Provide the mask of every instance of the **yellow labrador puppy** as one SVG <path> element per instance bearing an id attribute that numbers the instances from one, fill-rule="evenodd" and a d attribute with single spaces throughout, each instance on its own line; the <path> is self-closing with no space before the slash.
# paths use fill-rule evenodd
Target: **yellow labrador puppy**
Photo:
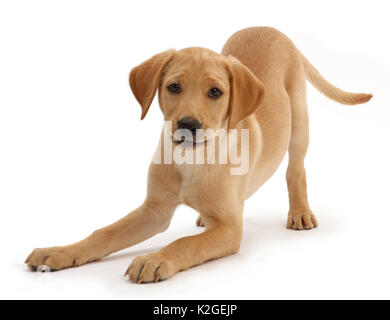
<path id="1" fill-rule="evenodd" d="M 140 283 L 166 279 L 178 272 L 214 259 L 235 253 L 239 250 L 242 237 L 243 213 L 244 201 L 269 179 L 278 167 L 288 149 L 289 155 L 287 178 L 290 206 L 286 227 L 296 230 L 305 230 L 317 227 L 317 220 L 308 204 L 304 160 L 309 141 L 309 132 L 306 96 L 306 79 L 310 82 L 323 94 L 340 103 L 353 105 L 369 101 L 372 95 L 351 93 L 340 90 L 325 80 L 285 35 L 272 28 L 254 27 L 237 32 L 226 43 L 221 54 L 202 48 L 189 48 L 178 51 L 170 50 L 156 55 L 133 69 L 130 74 L 130 86 L 142 109 L 142 120 L 145 116 L 157 91 L 161 110 L 172 128 L 168 135 L 161 134 L 160 150 L 169 161 L 153 162 L 149 168 L 147 196 L 143 204 L 118 222 L 94 232 L 84 240 L 67 246 L 36 249 L 27 258 L 26 263 L 33 268 L 45 265 L 54 270 L 77 266 L 100 259 L 112 253 L 129 247 L 147 239 L 166 229 L 178 204 L 185 204 L 200 212 L 197 224 L 206 228 L 203 233 L 179 239 L 157 252 L 135 258 L 125 273 L 131 280 Z M 238 147 L 248 164 L 247 170 L 242 174 L 232 173 L 233 163 L 180 163 L 173 161 L 171 157 L 189 151 L 195 153 L 208 145 L 210 135 L 198 135 L 197 131 L 225 129 L 226 135 L 219 135 L 220 140 L 229 139 L 228 146 Z M 243 133 L 246 128 L 249 142 L 248 155 L 243 150 Z M 227 138 L 228 128 L 240 131 L 237 139 Z M 182 147 L 184 131 L 190 132 L 190 143 Z M 204 159 L 209 159 L 211 152 L 208 148 Z M 174 130 L 182 130 L 178 139 Z M 174 149 L 165 143 L 173 141 Z M 223 153 L 220 146 L 215 152 Z"/>

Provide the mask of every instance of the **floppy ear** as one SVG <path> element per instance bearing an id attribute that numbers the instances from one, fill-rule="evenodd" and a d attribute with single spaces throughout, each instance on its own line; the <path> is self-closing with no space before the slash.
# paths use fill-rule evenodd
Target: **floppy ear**
<path id="1" fill-rule="evenodd" d="M 156 55 L 139 65 L 135 67 L 131 70 L 129 78 L 130 86 L 135 97 L 141 106 L 142 110 L 141 121 L 145 117 L 156 93 L 159 85 L 159 81 L 166 65 L 172 60 L 175 50 L 169 50 L 164 52 L 163 52 Z"/>
<path id="2" fill-rule="evenodd" d="M 234 128 L 236 124 L 246 117 L 255 112 L 260 106 L 264 99 L 265 94 L 265 90 L 264 86 L 250 70 L 237 59 L 232 56 L 228 56 L 228 64 L 227 68 L 230 78 L 230 96 L 229 119 L 229 129 Z"/>

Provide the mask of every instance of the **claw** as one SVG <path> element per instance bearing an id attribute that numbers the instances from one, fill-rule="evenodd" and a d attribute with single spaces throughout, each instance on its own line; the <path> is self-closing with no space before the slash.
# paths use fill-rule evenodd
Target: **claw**
<path id="1" fill-rule="evenodd" d="M 77 258 L 74 258 L 73 263 L 73 267 L 78 267 L 80 262 L 80 258 L 79 257 L 75 257 Z"/>
<path id="2" fill-rule="evenodd" d="M 28 266 L 30 270 L 35 272 L 36 270 L 37 272 L 37 267 L 32 265 L 28 265 Z"/>

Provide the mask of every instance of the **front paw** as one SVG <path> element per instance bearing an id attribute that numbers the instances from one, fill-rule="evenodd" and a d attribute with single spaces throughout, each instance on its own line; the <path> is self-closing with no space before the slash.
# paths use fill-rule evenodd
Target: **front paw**
<path id="1" fill-rule="evenodd" d="M 125 274 L 125 277 L 134 282 L 140 283 L 155 282 L 169 278 L 179 271 L 176 267 L 174 262 L 170 259 L 165 258 L 161 254 L 157 252 L 144 256 L 136 257 L 128 268 Z"/>
<path id="2" fill-rule="evenodd" d="M 318 223 L 316 218 L 314 214 L 310 212 L 306 213 L 289 213 L 288 217 L 287 226 L 288 229 L 297 230 L 308 230 L 313 229 L 318 227 Z"/>
<path id="3" fill-rule="evenodd" d="M 28 256 L 25 262 L 32 270 L 36 270 L 39 266 L 47 266 L 53 271 L 71 267 L 76 267 L 87 262 L 86 258 L 83 255 L 80 250 L 75 249 L 77 248 L 65 247 L 53 247 L 49 248 L 44 248 L 34 249 L 32 253 Z"/>

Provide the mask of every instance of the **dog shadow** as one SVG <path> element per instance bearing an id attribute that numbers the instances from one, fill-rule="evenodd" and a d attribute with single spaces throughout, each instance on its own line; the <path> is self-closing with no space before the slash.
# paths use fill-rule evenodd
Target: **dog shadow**
<path id="1" fill-rule="evenodd" d="M 337 232 L 340 223 L 337 219 L 337 214 L 330 212 L 316 212 L 316 215 L 319 221 L 319 227 L 315 229 L 299 231 L 287 229 L 287 214 L 279 212 L 269 212 L 262 214 L 251 211 L 244 219 L 244 232 L 242 246 L 245 250 L 251 250 L 255 247 L 258 249 L 271 249 L 287 243 L 309 239 L 315 237 L 328 237 Z"/>

